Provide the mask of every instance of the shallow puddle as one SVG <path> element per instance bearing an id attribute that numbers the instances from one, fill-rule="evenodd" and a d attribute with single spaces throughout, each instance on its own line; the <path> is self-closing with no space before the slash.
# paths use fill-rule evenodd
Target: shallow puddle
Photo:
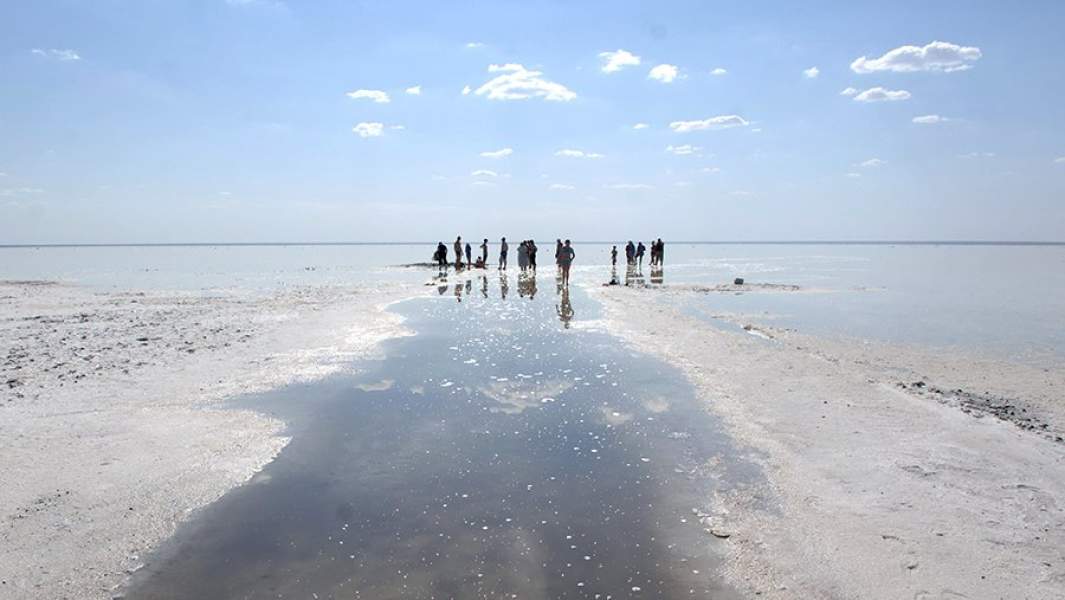
<path id="1" fill-rule="evenodd" d="M 435 297 L 408 301 L 394 307 L 418 335 L 386 344 L 387 360 L 370 363 L 359 378 L 340 377 L 312 385 L 293 386 L 240 402 L 289 421 L 292 443 L 255 478 L 197 514 L 139 573 L 126 598 L 730 598 L 713 575 L 721 540 L 709 535 L 699 519 L 715 489 L 725 490 L 752 476 L 679 373 L 661 362 L 633 352 L 611 336 L 570 326 L 597 317 L 597 306 L 578 290 L 560 292 L 553 272 L 536 278 L 490 275 L 455 281 L 439 280 Z"/>

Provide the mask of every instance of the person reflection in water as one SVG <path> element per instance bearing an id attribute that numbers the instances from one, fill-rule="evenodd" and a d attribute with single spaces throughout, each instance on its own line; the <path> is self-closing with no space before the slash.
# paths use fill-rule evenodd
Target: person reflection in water
<path id="1" fill-rule="evenodd" d="M 488 282 L 487 275 L 482 275 L 482 283 L 481 290 L 483 298 L 488 299 Z"/>
<path id="2" fill-rule="evenodd" d="M 462 285 L 460 282 L 456 282 L 453 289 L 454 295 L 457 301 L 460 303 L 462 302 Z"/>
<path id="3" fill-rule="evenodd" d="M 560 302 L 556 306 L 556 311 L 564 327 L 568 329 L 575 314 L 570 301 L 569 292 L 569 287 L 559 287 L 560 297 Z"/>
<path id="4" fill-rule="evenodd" d="M 501 300 L 505 301 L 507 294 L 509 291 L 509 278 L 504 273 L 500 273 L 500 286 Z"/>
<path id="5" fill-rule="evenodd" d="M 519 275 L 518 284 L 518 288 L 519 296 L 522 297 L 528 296 L 530 300 L 534 299 L 537 289 L 537 281 L 535 272 L 528 271 L 526 274 Z"/>

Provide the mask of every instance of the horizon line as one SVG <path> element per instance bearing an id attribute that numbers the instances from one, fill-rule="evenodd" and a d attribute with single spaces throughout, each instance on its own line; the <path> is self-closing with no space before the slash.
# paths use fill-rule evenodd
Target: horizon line
<path id="1" fill-rule="evenodd" d="M 0 249 L 39 248 L 146 247 L 259 247 L 282 246 L 397 246 L 433 245 L 439 242 L 425 241 L 333 241 L 299 242 L 260 241 L 258 242 L 132 242 L 34 243 L 0 244 Z M 934 245 L 1007 246 L 1065 246 L 1065 241 L 1038 240 L 1034 241 L 1008 240 L 717 240 L 679 240 L 667 242 L 673 244 L 714 245 Z M 573 244 L 624 244 L 626 241 L 576 240 Z M 471 238 L 469 242 L 477 241 Z"/>

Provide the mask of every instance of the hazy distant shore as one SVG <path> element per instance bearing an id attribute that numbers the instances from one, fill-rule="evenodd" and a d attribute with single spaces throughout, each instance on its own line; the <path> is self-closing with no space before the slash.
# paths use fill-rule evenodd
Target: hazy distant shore
<path id="1" fill-rule="evenodd" d="M 401 285 L 366 287 L 296 287 L 268 293 L 228 290 L 209 294 L 147 291 L 99 292 L 52 282 L 1 282 L 0 293 L 0 472 L 4 473 L 0 497 L 0 598 L 109 598 L 142 563 L 145 553 L 167 537 L 188 514 L 250 478 L 286 444 L 283 422 L 255 412 L 221 408 L 222 400 L 348 369 L 355 359 L 370 356 L 379 341 L 404 333 L 400 319 L 383 308 L 387 302 L 405 297 L 411 290 Z"/>
<path id="2" fill-rule="evenodd" d="M 732 435 L 766 471 L 767 485 L 712 499 L 712 508 L 725 519 L 716 525 L 730 532 L 727 578 L 750 596 L 777 598 L 1051 598 L 1065 587 L 1065 445 L 1060 441 L 1065 427 L 1065 371 L 897 346 L 820 338 L 763 326 L 727 331 L 683 310 L 698 290 L 653 290 L 610 287 L 591 290 L 606 308 L 608 328 L 638 349 L 679 366 L 697 386 L 711 413 L 723 419 Z"/>

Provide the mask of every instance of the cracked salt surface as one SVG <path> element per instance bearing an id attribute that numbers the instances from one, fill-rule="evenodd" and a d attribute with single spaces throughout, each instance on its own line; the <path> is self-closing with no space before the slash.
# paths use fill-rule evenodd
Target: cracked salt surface
<path id="1" fill-rule="evenodd" d="M 630 352 L 607 334 L 565 329 L 554 309 L 557 298 L 543 292 L 534 298 L 461 297 L 463 284 L 456 284 L 456 295 L 410 301 L 395 307 L 419 335 L 386 344 L 387 357 L 359 379 L 289 387 L 244 403 L 283 418 L 290 424 L 291 443 L 253 484 L 232 491 L 193 520 L 139 572 L 126 598 L 272 597 L 277 598 L 485 598 L 489 597 L 580 598 L 733 598 L 713 575 L 722 541 L 706 533 L 702 523 L 685 518 L 697 506 L 754 476 L 696 401 L 687 383 L 668 366 Z M 597 307 L 576 288 L 566 296 L 568 319 L 595 313 Z"/>

